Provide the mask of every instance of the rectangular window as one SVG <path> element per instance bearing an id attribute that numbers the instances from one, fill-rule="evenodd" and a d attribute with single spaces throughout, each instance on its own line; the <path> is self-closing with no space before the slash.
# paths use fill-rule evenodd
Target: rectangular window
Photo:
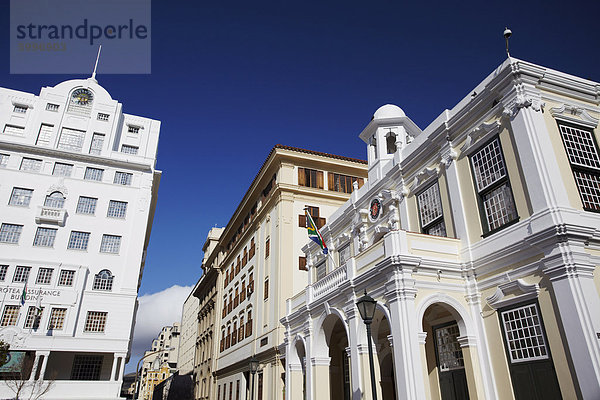
<path id="1" fill-rule="evenodd" d="M 98 155 L 100 155 L 102 151 L 105 135 L 97 133 L 93 133 L 92 139 L 90 147 L 89 154 Z"/>
<path id="2" fill-rule="evenodd" d="M 33 244 L 34 246 L 49 247 L 53 247 L 56 237 L 57 229 L 49 228 L 38 227 L 35 235 Z"/>
<path id="3" fill-rule="evenodd" d="M 264 284 L 264 300 L 267 300 L 269 296 L 269 278 L 266 278 Z"/>
<path id="4" fill-rule="evenodd" d="M 140 127 L 129 125 L 128 126 L 128 133 L 132 133 L 137 134 L 139 133 Z"/>
<path id="5" fill-rule="evenodd" d="M 540 360 L 549 358 L 544 332 L 543 333 L 541 320 L 536 303 L 527 305 L 504 311 L 500 313 L 502 325 L 511 363 L 516 363 L 534 360 Z"/>
<path id="6" fill-rule="evenodd" d="M 53 129 L 53 125 L 43 124 L 42 124 L 39 131 L 38 136 L 36 143 L 36 145 L 44 146 L 48 147 L 52 144 L 50 143 Z"/>
<path id="7" fill-rule="evenodd" d="M 6 168 L 8 164 L 8 162 L 10 155 L 6 154 L 1 154 L 0 152 L 0 168 Z"/>
<path id="8" fill-rule="evenodd" d="M 71 164 L 62 163 L 56 162 L 53 171 L 52 176 L 57 176 L 70 177 L 72 173 L 73 165 Z"/>
<path id="9" fill-rule="evenodd" d="M 431 235 L 442 236 L 446 236 L 445 226 L 443 216 L 443 212 L 438 182 L 437 181 L 417 195 L 417 201 L 422 230 L 423 233 Z"/>
<path id="10" fill-rule="evenodd" d="M 27 207 L 29 206 L 33 192 L 33 190 L 31 189 L 20 188 L 14 187 L 9 201 L 9 205 Z"/>
<path id="11" fill-rule="evenodd" d="M 130 173 L 121 172 L 117 171 L 116 173 L 115 171 L 114 182 L 112 183 L 123 185 L 127 185 L 127 186 L 131 185 L 132 181 L 132 174 Z"/>
<path id="12" fill-rule="evenodd" d="M 345 193 L 352 193 L 353 189 L 353 182 L 357 182 L 360 189 L 364 183 L 364 179 L 356 177 L 338 174 L 329 172 L 328 175 L 328 190 L 340 192 Z"/>
<path id="13" fill-rule="evenodd" d="M 109 117 L 109 114 L 102 113 L 98 113 L 97 116 L 97 120 L 102 121 L 108 121 Z"/>
<path id="14" fill-rule="evenodd" d="M 460 344 L 458 338 L 460 334 L 458 325 L 455 324 L 450 325 L 434 329 L 435 345 L 437 351 L 438 361 L 440 371 L 444 372 L 464 368 L 464 360 Z"/>
<path id="15" fill-rule="evenodd" d="M 268 238 L 266 239 L 265 248 L 265 258 L 269 257 L 270 253 L 270 238 Z"/>
<path id="16" fill-rule="evenodd" d="M 17 322 L 19 313 L 20 306 L 16 305 L 6 305 L 0 323 L 1 327 L 11 326 L 15 326 Z"/>
<path id="17" fill-rule="evenodd" d="M 86 169 L 84 177 L 85 180 L 102 181 L 103 175 L 104 170 L 102 169 L 90 167 L 86 167 Z"/>
<path id="18" fill-rule="evenodd" d="M 90 234 L 89 232 L 72 231 L 69 240 L 67 249 L 87 250 Z"/>
<path id="19" fill-rule="evenodd" d="M 260 372 L 258 374 L 258 383 L 257 396 L 257 400 L 263 400 L 263 374 L 264 373 Z"/>
<path id="20" fill-rule="evenodd" d="M 504 159 L 502 154 L 500 141 L 497 137 L 474 154 L 471 158 L 471 164 L 476 184 L 476 189 L 479 196 L 479 201 L 482 212 L 484 229 L 484 233 L 492 232 L 518 219 Z"/>
<path id="21" fill-rule="evenodd" d="M 52 279 L 53 269 L 51 268 L 40 268 L 36 279 L 36 284 L 48 285 L 50 284 Z"/>
<path id="22" fill-rule="evenodd" d="M 236 383 L 236 400 L 240 400 L 240 380 L 237 380 Z"/>
<path id="23" fill-rule="evenodd" d="M 13 277 L 13 282 L 18 283 L 26 283 L 28 279 L 30 273 L 31 267 L 25 266 L 17 266 Z"/>
<path id="24" fill-rule="evenodd" d="M 321 229 L 326 223 L 326 218 L 320 217 L 320 212 L 319 207 L 310 206 L 306 205 L 305 208 L 306 210 L 312 218 L 318 229 Z M 300 214 L 298 219 L 299 221 L 299 227 L 303 228 L 307 228 L 307 217 L 305 212 L 304 214 Z"/>
<path id="25" fill-rule="evenodd" d="M 344 266 L 350 257 L 350 245 L 349 243 L 344 246 L 340 248 L 338 252 L 339 256 L 339 266 Z"/>
<path id="26" fill-rule="evenodd" d="M 15 244 L 19 242 L 20 234 L 21 236 L 23 226 L 21 225 L 3 223 L 0 227 L 0 243 L 15 243 Z"/>
<path id="27" fill-rule="evenodd" d="M 8 267 L 8 265 L 0 265 L 0 281 L 5 281 L 7 273 Z"/>
<path id="28" fill-rule="evenodd" d="M 12 125 L 6 124 L 3 132 L 6 134 L 19 135 L 23 135 L 24 133 L 25 128 L 23 127 Z"/>
<path id="29" fill-rule="evenodd" d="M 13 112 L 18 113 L 26 113 L 28 108 L 27 106 L 18 105 L 14 105 Z"/>
<path id="30" fill-rule="evenodd" d="M 84 332 L 104 332 L 105 330 L 107 316 L 107 312 L 93 311 L 88 311 L 84 329 Z"/>
<path id="31" fill-rule="evenodd" d="M 78 130 L 67 128 L 63 128 L 61 133 L 57 147 L 63 150 L 81 152 L 85 136 L 85 131 Z"/>
<path id="32" fill-rule="evenodd" d="M 78 202 L 76 210 L 76 213 L 81 214 L 83 214 L 94 215 L 97 203 L 97 199 L 95 198 L 80 196 Z"/>
<path id="33" fill-rule="evenodd" d="M 59 104 L 47 103 L 46 108 L 47 111 L 51 111 L 56 112 L 59 110 Z"/>
<path id="34" fill-rule="evenodd" d="M 63 330 L 66 316 L 66 308 L 52 308 L 50 316 L 48 325 L 48 329 L 53 330 Z"/>
<path id="35" fill-rule="evenodd" d="M 326 274 L 326 263 L 325 261 L 321 261 L 315 268 L 316 274 L 316 279 L 317 281 L 323 278 Z"/>
<path id="36" fill-rule="evenodd" d="M 25 171 L 27 171 L 40 172 L 42 167 L 42 160 L 24 157 L 22 160 L 21 167 L 20 165 L 20 170 Z"/>
<path id="37" fill-rule="evenodd" d="M 99 380 L 102 367 L 103 357 L 102 355 L 75 355 L 72 368 L 71 376 L 71 380 Z"/>
<path id="38" fill-rule="evenodd" d="M 74 270 L 61 270 L 58 281 L 58 285 L 61 286 L 73 286 L 73 284 L 75 272 Z"/>
<path id="39" fill-rule="evenodd" d="M 323 189 L 324 187 L 323 171 L 319 171 L 311 169 L 306 168 L 302 168 L 298 167 L 298 184 L 301 186 Z"/>
<path id="40" fill-rule="evenodd" d="M 121 240 L 121 236 L 112 235 L 104 234 L 102 238 L 101 246 L 100 248 L 100 252 L 107 253 L 115 253 L 115 254 L 119 253 Z"/>
<path id="41" fill-rule="evenodd" d="M 570 126 L 559 124 L 560 131 L 567 154 L 584 209 L 590 211 L 600 212 L 600 152 L 594 136 L 593 131 L 580 127 Z"/>
<path id="42" fill-rule="evenodd" d="M 138 153 L 139 148 L 136 146 L 126 145 L 122 145 L 121 150 L 122 153 L 128 154 L 137 155 Z"/>
<path id="43" fill-rule="evenodd" d="M 118 218 L 125 218 L 128 204 L 127 202 L 112 200 L 110 200 L 108 208 L 107 217 Z"/>
<path id="44" fill-rule="evenodd" d="M 305 271 L 309 270 L 308 269 L 306 265 L 307 263 L 306 261 L 306 257 L 303 256 L 299 256 L 299 270 Z"/>
<path id="45" fill-rule="evenodd" d="M 29 306 L 28 309 L 24 324 L 24 329 L 38 329 L 41 318 L 43 311 L 43 307 L 38 308 L 35 306 Z"/>

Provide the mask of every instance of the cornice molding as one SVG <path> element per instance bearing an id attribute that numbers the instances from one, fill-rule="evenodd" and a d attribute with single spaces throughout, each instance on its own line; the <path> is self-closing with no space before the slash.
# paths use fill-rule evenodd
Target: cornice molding
<path id="1" fill-rule="evenodd" d="M 550 112 L 553 118 L 581 125 L 595 129 L 598 125 L 599 119 L 593 117 L 584 109 L 575 105 L 571 104 L 564 103 L 560 106 L 551 108 Z"/>

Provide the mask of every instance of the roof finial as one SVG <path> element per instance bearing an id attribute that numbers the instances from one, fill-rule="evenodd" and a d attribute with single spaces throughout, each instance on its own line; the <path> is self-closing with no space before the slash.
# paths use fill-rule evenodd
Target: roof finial
<path id="1" fill-rule="evenodd" d="M 96 74 L 99 58 L 101 50 L 102 45 L 99 45 L 99 47 L 96 60 L 95 63 L 94 69 L 92 74 L 91 79 L 96 80 Z"/>
<path id="2" fill-rule="evenodd" d="M 512 31 L 507 27 L 506 26 L 503 34 L 506 42 L 506 52 L 508 57 L 510 58 L 509 47 L 509 38 L 511 37 L 512 33 Z"/>

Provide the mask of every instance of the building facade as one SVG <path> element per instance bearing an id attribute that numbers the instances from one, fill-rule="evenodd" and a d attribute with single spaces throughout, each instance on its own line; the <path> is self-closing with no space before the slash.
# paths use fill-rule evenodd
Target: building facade
<path id="1" fill-rule="evenodd" d="M 220 237 L 217 258 L 220 277 L 217 283 L 217 323 L 215 327 L 218 347 L 216 351 L 216 385 L 211 398 L 221 400 L 240 400 L 251 394 L 253 384 L 255 398 L 282 398 L 284 393 L 284 365 L 280 359 L 279 344 L 284 340 L 284 330 L 279 321 L 285 314 L 285 299 L 305 287 L 307 274 L 305 259 L 300 249 L 307 239 L 305 207 L 318 225 L 322 226 L 330 215 L 348 199 L 355 186 L 362 186 L 366 177 L 366 161 L 278 145 L 273 148 Z M 259 361 L 259 367 L 255 376 L 249 373 L 249 362 L 253 356 Z"/>
<path id="2" fill-rule="evenodd" d="M 144 266 L 161 173 L 155 169 L 160 121 L 123 113 L 123 106 L 92 78 L 65 81 L 53 87 L 43 87 L 39 95 L 0 88 L 0 274 L 1 300 L 0 339 L 8 343 L 16 364 L 0 371 L 0 397 L 13 397 L 6 381 L 14 378 L 29 380 L 28 388 L 39 387 L 43 381 L 55 381 L 44 399 L 118 398 L 125 364 L 129 354 L 137 303 L 137 293 Z"/>
<path id="3" fill-rule="evenodd" d="M 171 376 L 178 371 L 178 352 L 180 343 L 181 325 L 177 322 L 170 326 L 166 326 L 162 328 L 157 338 L 153 340 L 151 350 L 144 352 L 144 359 L 140 373 L 139 395 L 136 399 L 148 400 L 152 400 L 155 386 Z"/>
<path id="4" fill-rule="evenodd" d="M 196 346 L 198 331 L 198 322 L 199 302 L 198 298 L 194 297 L 191 291 L 183 304 L 182 310 L 181 331 L 178 353 L 178 371 L 180 375 L 193 374 L 195 359 Z"/>
<path id="5" fill-rule="evenodd" d="M 375 383 L 379 399 L 600 399 L 600 234 L 599 84 L 510 57 L 453 108 L 445 111 L 422 131 L 399 108 L 391 105 L 382 106 L 359 136 L 368 144 L 369 182 L 353 193 L 350 200 L 331 216 L 322 231 L 333 257 L 325 257 L 312 242 L 304 247 L 310 271 L 306 288 L 288 300 L 286 317 L 281 320 L 287 330 L 281 350 L 286 366 L 286 399 L 371 399 L 367 333 L 355 304 L 365 291 L 378 302 L 372 325 Z"/>

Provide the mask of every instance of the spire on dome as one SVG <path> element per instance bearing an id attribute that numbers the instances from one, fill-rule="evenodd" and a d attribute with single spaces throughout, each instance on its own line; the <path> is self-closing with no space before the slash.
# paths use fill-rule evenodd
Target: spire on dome
<path id="1" fill-rule="evenodd" d="M 102 45 L 99 45 L 99 47 L 96 60 L 95 63 L 94 69 L 92 74 L 91 79 L 97 82 L 95 76 L 96 78 L 96 73 L 99 59 Z"/>

